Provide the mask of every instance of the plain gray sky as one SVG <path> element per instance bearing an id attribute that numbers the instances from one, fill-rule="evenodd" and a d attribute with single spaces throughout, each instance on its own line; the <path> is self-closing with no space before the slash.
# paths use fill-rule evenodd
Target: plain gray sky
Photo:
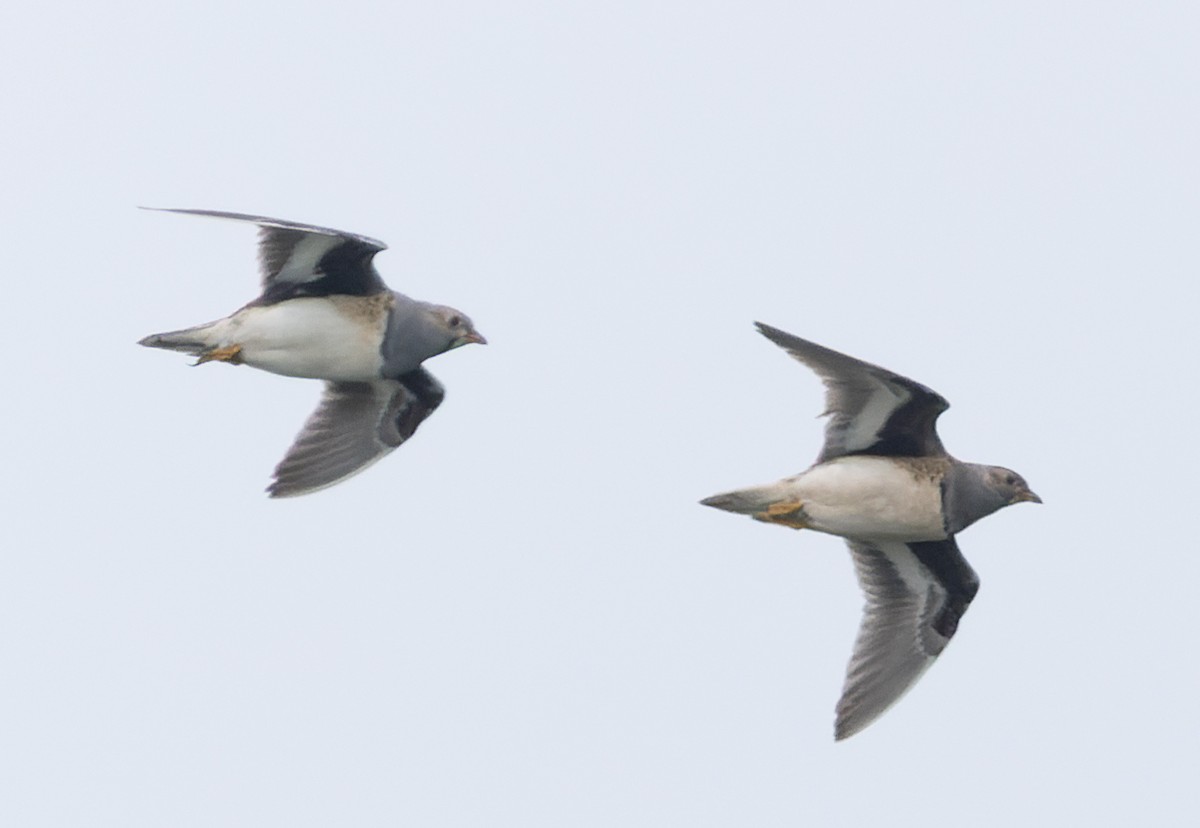
<path id="1" fill-rule="evenodd" d="M 237 2 L 14 5 L 0 34 L 4 115 L 0 129 L 6 273 L 0 615 L 0 823 L 15 826 L 907 826 L 948 819 L 978 825 L 1185 825 L 1196 819 L 1198 644 L 1195 447 L 1200 14 L 1186 3 Z M 941 434 L 958 457 L 1016 467 L 1047 503 L 1004 510 L 959 539 L 984 584 L 953 645 L 910 695 L 870 729 L 841 745 L 832 741 L 833 712 L 862 603 L 840 540 L 774 528 L 698 506 L 699 497 L 802 470 L 821 444 L 820 384 L 751 328 L 756 318 L 919 379 L 952 400 Z M 139 349 L 140 336 L 221 317 L 255 295 L 254 232 L 238 225 L 137 211 L 137 204 L 246 211 L 348 229 L 389 242 L 377 265 L 393 288 L 466 310 L 493 344 L 454 351 L 428 364 L 449 389 L 446 403 L 411 443 L 354 480 L 310 497 L 272 503 L 261 488 L 318 397 L 320 385 Z"/>

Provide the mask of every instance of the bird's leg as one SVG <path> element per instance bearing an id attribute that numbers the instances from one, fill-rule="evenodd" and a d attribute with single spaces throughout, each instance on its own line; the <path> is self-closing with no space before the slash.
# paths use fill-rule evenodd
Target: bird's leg
<path id="1" fill-rule="evenodd" d="M 242 347 L 240 344 L 233 344 L 228 346 L 212 348 L 202 353 L 193 365 L 198 365 L 213 361 L 227 362 L 235 365 L 242 364 L 244 361 L 241 355 Z"/>
<path id="2" fill-rule="evenodd" d="M 798 501 L 783 501 L 770 504 L 765 510 L 751 515 L 757 520 L 780 525 L 799 530 L 810 527 L 803 510 L 803 502 Z"/>

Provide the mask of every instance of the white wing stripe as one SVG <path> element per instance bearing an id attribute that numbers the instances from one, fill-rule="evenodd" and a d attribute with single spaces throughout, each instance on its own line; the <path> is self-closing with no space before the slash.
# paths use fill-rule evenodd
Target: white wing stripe
<path id="1" fill-rule="evenodd" d="M 307 234 L 299 238 L 287 259 L 274 277 L 274 281 L 282 281 L 294 283 L 303 283 L 313 281 L 323 276 L 317 269 L 321 258 L 332 249 L 343 242 L 335 236 Z"/>
<path id="2" fill-rule="evenodd" d="M 856 451 L 865 449 L 875 444 L 882 430 L 893 413 L 911 398 L 911 394 L 902 389 L 882 381 L 875 377 L 870 377 L 873 381 L 870 395 L 861 408 L 853 417 L 846 419 L 844 432 L 841 439 L 843 451 Z"/>

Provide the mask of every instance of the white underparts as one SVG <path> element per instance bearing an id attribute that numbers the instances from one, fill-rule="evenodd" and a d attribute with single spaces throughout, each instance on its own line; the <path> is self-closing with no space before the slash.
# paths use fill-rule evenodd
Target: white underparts
<path id="1" fill-rule="evenodd" d="M 806 520 L 813 529 L 842 537 L 866 540 L 905 541 L 938 540 L 946 537 L 942 519 L 940 484 L 928 474 L 919 472 L 890 458 L 867 456 L 849 456 L 822 463 L 800 475 L 776 484 L 787 499 L 801 502 Z"/>
<path id="2" fill-rule="evenodd" d="M 248 307 L 228 318 L 215 323 L 206 331 L 212 347 L 242 346 L 240 356 L 245 363 L 259 369 L 287 376 L 343 381 L 370 381 L 379 379 L 382 365 L 380 346 L 387 313 L 365 314 L 361 305 L 372 300 L 365 297 L 293 298 L 274 305 Z"/>

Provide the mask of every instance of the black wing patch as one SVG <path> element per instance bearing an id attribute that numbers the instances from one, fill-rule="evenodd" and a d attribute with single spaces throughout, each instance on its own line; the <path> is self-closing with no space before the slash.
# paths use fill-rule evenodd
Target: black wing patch
<path id="1" fill-rule="evenodd" d="M 842 695 L 838 702 L 835 735 L 839 741 L 867 727 L 910 689 L 947 646 L 979 585 L 978 578 L 961 555 L 953 538 L 947 540 L 921 543 L 848 541 L 861 589 L 866 600 L 863 617 L 848 668 Z"/>
<path id="2" fill-rule="evenodd" d="M 370 466 L 412 437 L 419 425 L 434 412 L 444 397 L 444 390 L 440 383 L 424 369 L 419 368 L 396 379 L 372 383 L 354 382 L 327 382 L 322 400 L 275 471 L 275 479 L 267 491 L 274 497 L 288 497 L 316 491 L 340 482 Z"/>
<path id="3" fill-rule="evenodd" d="M 958 549 L 955 538 L 951 537 L 945 540 L 907 543 L 909 548 L 920 562 L 937 580 L 946 591 L 946 600 L 937 615 L 931 619 L 931 625 L 934 630 L 947 639 L 953 636 L 962 617 L 978 592 L 981 581 Z"/>
<path id="4" fill-rule="evenodd" d="M 405 393 L 395 395 L 388 413 L 394 432 L 388 439 L 397 440 L 393 445 L 398 445 L 411 437 L 421 423 L 431 415 L 444 400 L 445 393 L 444 386 L 431 374 L 423 368 L 418 368 L 400 376 L 397 381 L 402 385 Z"/>
<path id="5" fill-rule="evenodd" d="M 857 359 L 761 323 L 756 323 L 761 333 L 816 373 L 826 387 L 826 413 L 830 418 L 826 427 L 826 440 L 817 462 L 822 462 L 843 456 L 860 454 L 901 457 L 945 456 L 946 452 L 936 432 L 936 419 L 950 406 L 945 399 L 924 385 L 875 365 Z"/>
<path id="6" fill-rule="evenodd" d="M 232 212 L 189 209 L 169 209 L 165 211 L 254 223 L 259 229 L 259 259 L 263 294 L 251 304 L 267 305 L 302 296 L 348 295 L 355 296 L 371 295 L 387 289 L 371 262 L 375 254 L 387 248 L 384 243 L 368 237 L 328 228 L 266 217 Z"/>

